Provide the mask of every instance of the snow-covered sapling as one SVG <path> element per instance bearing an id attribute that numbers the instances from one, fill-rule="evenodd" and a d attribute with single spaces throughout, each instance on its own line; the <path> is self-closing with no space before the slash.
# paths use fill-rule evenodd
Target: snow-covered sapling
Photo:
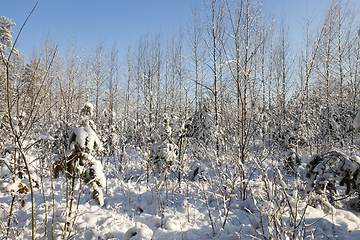
<path id="1" fill-rule="evenodd" d="M 168 117 L 165 113 L 163 119 L 163 124 L 160 128 L 159 131 L 160 129 L 161 140 L 150 148 L 150 155 L 153 163 L 157 172 L 160 173 L 170 170 L 172 166 L 173 166 L 176 159 L 177 152 L 176 151 L 176 146 L 171 139 L 171 135 L 172 131 L 171 127 L 169 125 L 169 119 Z"/>
<path id="2" fill-rule="evenodd" d="M 306 177 L 309 178 L 308 184 L 308 190 L 314 189 L 316 193 L 326 196 L 328 201 L 331 203 L 335 201 L 342 193 L 346 196 L 350 196 L 351 193 L 355 192 L 359 193 L 360 180 L 359 176 L 360 170 L 360 164 L 356 157 L 354 158 L 350 157 L 343 153 L 334 151 L 321 154 L 314 154 L 309 160 L 307 167 L 309 169 Z"/>
<path id="3" fill-rule="evenodd" d="M 72 130 L 68 140 L 68 147 L 66 157 L 54 163 L 53 170 L 54 176 L 58 177 L 60 172 L 65 172 L 73 180 L 72 184 L 74 187 L 74 182 L 77 174 L 91 187 L 93 199 L 101 206 L 103 205 L 103 193 L 101 188 L 106 186 L 106 180 L 101 162 L 95 159 L 93 155 L 102 148 L 100 140 L 95 132 L 96 128 L 95 124 L 89 119 L 93 114 L 93 106 L 90 102 L 86 102 L 81 110 L 81 117 L 80 126 Z"/>
<path id="4" fill-rule="evenodd" d="M 297 167 L 301 164 L 301 160 L 299 155 L 297 154 L 295 149 L 293 148 L 289 148 L 286 153 L 285 155 L 284 166 L 285 170 L 289 173 L 294 173 L 298 172 L 296 171 Z"/>

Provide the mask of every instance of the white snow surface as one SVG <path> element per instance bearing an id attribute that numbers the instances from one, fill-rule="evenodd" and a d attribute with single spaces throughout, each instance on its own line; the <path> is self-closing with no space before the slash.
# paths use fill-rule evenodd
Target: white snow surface
<path id="1" fill-rule="evenodd" d="M 357 114 L 356 118 L 354 119 L 353 126 L 357 132 L 360 128 L 360 110 Z"/>
<path id="2" fill-rule="evenodd" d="M 85 127 L 80 127 L 73 130 L 72 134 L 75 134 L 76 138 L 74 142 L 70 143 L 70 149 L 73 149 L 75 144 L 76 145 L 82 149 L 88 148 L 91 152 L 91 150 L 96 150 L 101 149 L 101 142 L 100 140 L 92 128 L 87 124 Z"/>
<path id="3" fill-rule="evenodd" d="M 134 227 L 130 228 L 124 235 L 122 239 L 123 240 L 151 240 L 153 235 L 153 231 L 145 224 L 140 222 L 136 222 Z"/>
<path id="4" fill-rule="evenodd" d="M 150 190 L 151 186 L 144 181 L 135 182 L 131 181 L 126 182 L 114 179 L 109 180 L 108 194 L 104 194 L 105 199 L 103 207 L 98 206 L 85 195 L 80 202 L 77 220 L 73 230 L 77 232 L 73 239 L 83 239 L 87 240 L 100 239 L 145 240 L 155 239 L 253 239 L 254 229 L 259 227 L 253 214 L 257 215 L 254 202 L 250 199 L 233 203 L 233 209 L 229 214 L 229 219 L 224 229 L 220 229 L 221 223 L 217 218 L 216 223 L 216 236 L 213 235 L 206 206 L 202 203 L 200 191 L 196 194 L 197 188 L 193 188 L 193 195 L 189 198 L 181 194 L 169 193 L 169 200 L 161 213 L 158 205 L 157 194 L 154 190 Z M 324 239 L 335 239 L 358 240 L 360 236 L 360 218 L 352 212 L 338 209 L 331 214 L 326 214 L 320 209 L 308 207 L 306 214 L 306 224 L 313 224 L 315 239 L 321 239 L 325 236 L 332 236 L 336 233 L 337 238 L 329 237 Z M 61 239 L 63 231 L 65 199 L 63 193 L 65 186 L 59 182 L 65 179 L 60 179 L 55 184 L 55 218 L 54 235 L 55 239 Z M 18 227 L 25 229 L 18 239 L 31 239 L 31 207 L 29 193 L 25 198 L 26 205 L 22 209 L 22 214 L 19 219 Z M 0 220 L 4 221 L 7 217 L 5 210 L 10 208 L 11 200 L 8 193 L 2 192 L 0 196 Z M 36 211 L 36 222 L 44 221 L 44 207 L 38 207 Z M 43 202 L 43 197 L 38 191 L 35 195 L 36 206 L 41 206 Z M 51 214 L 48 214 L 48 233 L 51 237 Z M 210 202 L 210 206 L 213 210 L 212 214 L 216 219 L 215 202 Z M 36 234 L 39 239 L 48 239 L 42 237 L 44 233 L 40 231 Z M 49 181 L 45 185 L 50 185 Z"/>
<path id="5" fill-rule="evenodd" d="M 101 179 L 104 201 L 102 207 L 98 206 L 92 198 L 90 189 L 82 185 L 82 195 L 78 205 L 76 197 L 72 216 L 77 215 L 74 225 L 71 229 L 71 239 L 79 239 L 90 240 L 97 239 L 132 240 L 165 239 L 188 240 L 227 239 L 231 240 L 240 239 L 248 240 L 261 239 L 255 232 L 261 230 L 259 208 L 269 213 L 277 206 L 272 202 L 255 200 L 250 196 L 244 201 L 234 195 L 231 201 L 231 206 L 226 224 L 223 229 L 223 209 L 217 211 L 217 205 L 222 203 L 221 194 L 214 195 L 208 181 L 195 178 L 194 181 L 184 180 L 179 184 L 176 179 L 165 182 L 155 182 L 153 177 L 147 181 L 145 172 L 146 163 L 140 154 L 136 155 L 136 149 L 128 150 L 122 167 L 122 171 L 108 175 L 107 181 L 104 174 L 97 174 Z M 337 239 L 356 240 L 360 239 L 360 222 L 359 213 L 353 212 L 344 208 L 333 208 L 329 205 L 323 208 L 307 206 L 304 222 L 308 225 L 307 231 L 308 239 L 312 235 L 314 239 Z M 45 196 L 48 201 L 45 209 L 44 196 L 40 187 L 34 188 L 36 226 L 41 226 L 45 221 L 45 211 L 47 212 L 47 237 L 43 227 L 38 227 L 36 234 L 36 239 L 63 239 L 65 222 L 75 218 L 68 218 L 65 211 L 66 201 L 65 190 L 66 192 L 65 175 L 53 180 L 54 206 L 52 202 L 51 180 L 48 176 L 43 178 Z M 31 208 L 30 193 L 20 197 L 24 200 L 25 206 L 20 206 L 21 201 L 16 201 L 16 224 L 15 239 L 31 239 Z M 0 236 L 4 236 L 6 231 L 8 215 L 12 200 L 11 191 L 16 192 L 20 182 L 28 187 L 28 181 L 23 179 L 13 184 L 0 183 L 0 224 Z M 260 178 L 248 181 L 253 194 L 260 196 L 264 193 L 265 185 Z M 211 178 L 211 169 L 205 167 L 202 163 L 196 162 L 193 166 L 193 173 L 197 167 L 198 173 L 202 172 L 203 178 Z M 284 209 L 281 221 L 284 225 L 289 223 L 289 214 L 288 209 Z M 93 160 L 94 170 L 104 172 L 99 161 Z M 286 187 L 288 183 L 294 181 L 284 177 L 279 185 Z M 300 212 L 304 209 L 305 201 L 300 200 L 297 206 Z M 296 199 L 289 197 L 291 203 L 295 207 Z M 213 219 L 214 231 L 209 216 L 209 209 Z M 207 192 L 207 200 L 204 199 L 203 189 Z M 81 190 L 78 183 L 76 189 Z M 265 217 L 262 222 L 267 222 Z"/>
<path id="6" fill-rule="evenodd" d="M 90 102 L 85 102 L 84 107 L 83 105 L 83 109 L 86 108 L 89 110 L 89 116 L 92 116 L 93 114 L 94 107 L 92 103 Z"/>
<path id="7" fill-rule="evenodd" d="M 105 187 L 106 185 L 106 178 L 103 171 L 103 167 L 100 161 L 93 158 L 91 161 L 91 167 L 94 171 L 94 174 L 102 187 Z"/>
<path id="8" fill-rule="evenodd" d="M 56 139 L 54 138 L 48 133 L 44 133 L 40 135 L 36 138 L 39 140 L 48 140 L 53 141 Z"/>

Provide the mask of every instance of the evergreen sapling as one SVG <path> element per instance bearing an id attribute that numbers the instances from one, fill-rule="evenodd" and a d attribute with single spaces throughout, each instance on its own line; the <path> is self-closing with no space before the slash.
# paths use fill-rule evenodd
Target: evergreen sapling
<path id="1" fill-rule="evenodd" d="M 68 148 L 65 160 L 65 162 L 58 161 L 54 163 L 53 169 L 54 177 L 58 177 L 60 172 L 66 172 L 74 180 L 77 173 L 90 187 L 92 192 L 92 196 L 98 205 L 102 206 L 104 203 L 102 188 L 106 186 L 106 179 L 103 171 L 103 167 L 100 161 L 96 160 L 94 156 L 97 152 L 102 150 L 102 148 L 100 140 L 95 132 L 96 126 L 90 118 L 93 114 L 93 106 L 90 102 L 86 102 L 81 110 L 81 117 L 80 126 L 71 131 L 68 141 Z"/>

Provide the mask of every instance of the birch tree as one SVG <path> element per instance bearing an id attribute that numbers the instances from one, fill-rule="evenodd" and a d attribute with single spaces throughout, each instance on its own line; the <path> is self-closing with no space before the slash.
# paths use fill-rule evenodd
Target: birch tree
<path id="1" fill-rule="evenodd" d="M 106 62 L 107 64 L 105 47 L 104 40 L 100 39 L 96 47 L 92 56 L 91 63 L 92 80 L 94 85 L 93 86 L 93 96 L 95 104 L 95 117 L 96 121 L 98 121 L 102 99 L 103 95 L 102 94 L 104 87 L 104 83 L 105 83 L 108 72 L 106 68 Z"/>

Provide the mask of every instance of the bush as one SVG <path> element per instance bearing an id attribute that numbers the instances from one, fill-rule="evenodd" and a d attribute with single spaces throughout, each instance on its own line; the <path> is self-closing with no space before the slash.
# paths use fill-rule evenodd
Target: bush
<path id="1" fill-rule="evenodd" d="M 360 163 L 356 160 L 343 153 L 336 151 L 333 151 L 322 154 L 316 154 L 311 157 L 307 166 L 308 170 L 306 177 L 309 178 L 307 190 L 314 190 L 318 194 L 324 195 L 330 203 L 333 203 L 342 196 L 348 197 L 354 193 L 359 195 L 360 185 L 359 172 L 360 174 Z"/>

